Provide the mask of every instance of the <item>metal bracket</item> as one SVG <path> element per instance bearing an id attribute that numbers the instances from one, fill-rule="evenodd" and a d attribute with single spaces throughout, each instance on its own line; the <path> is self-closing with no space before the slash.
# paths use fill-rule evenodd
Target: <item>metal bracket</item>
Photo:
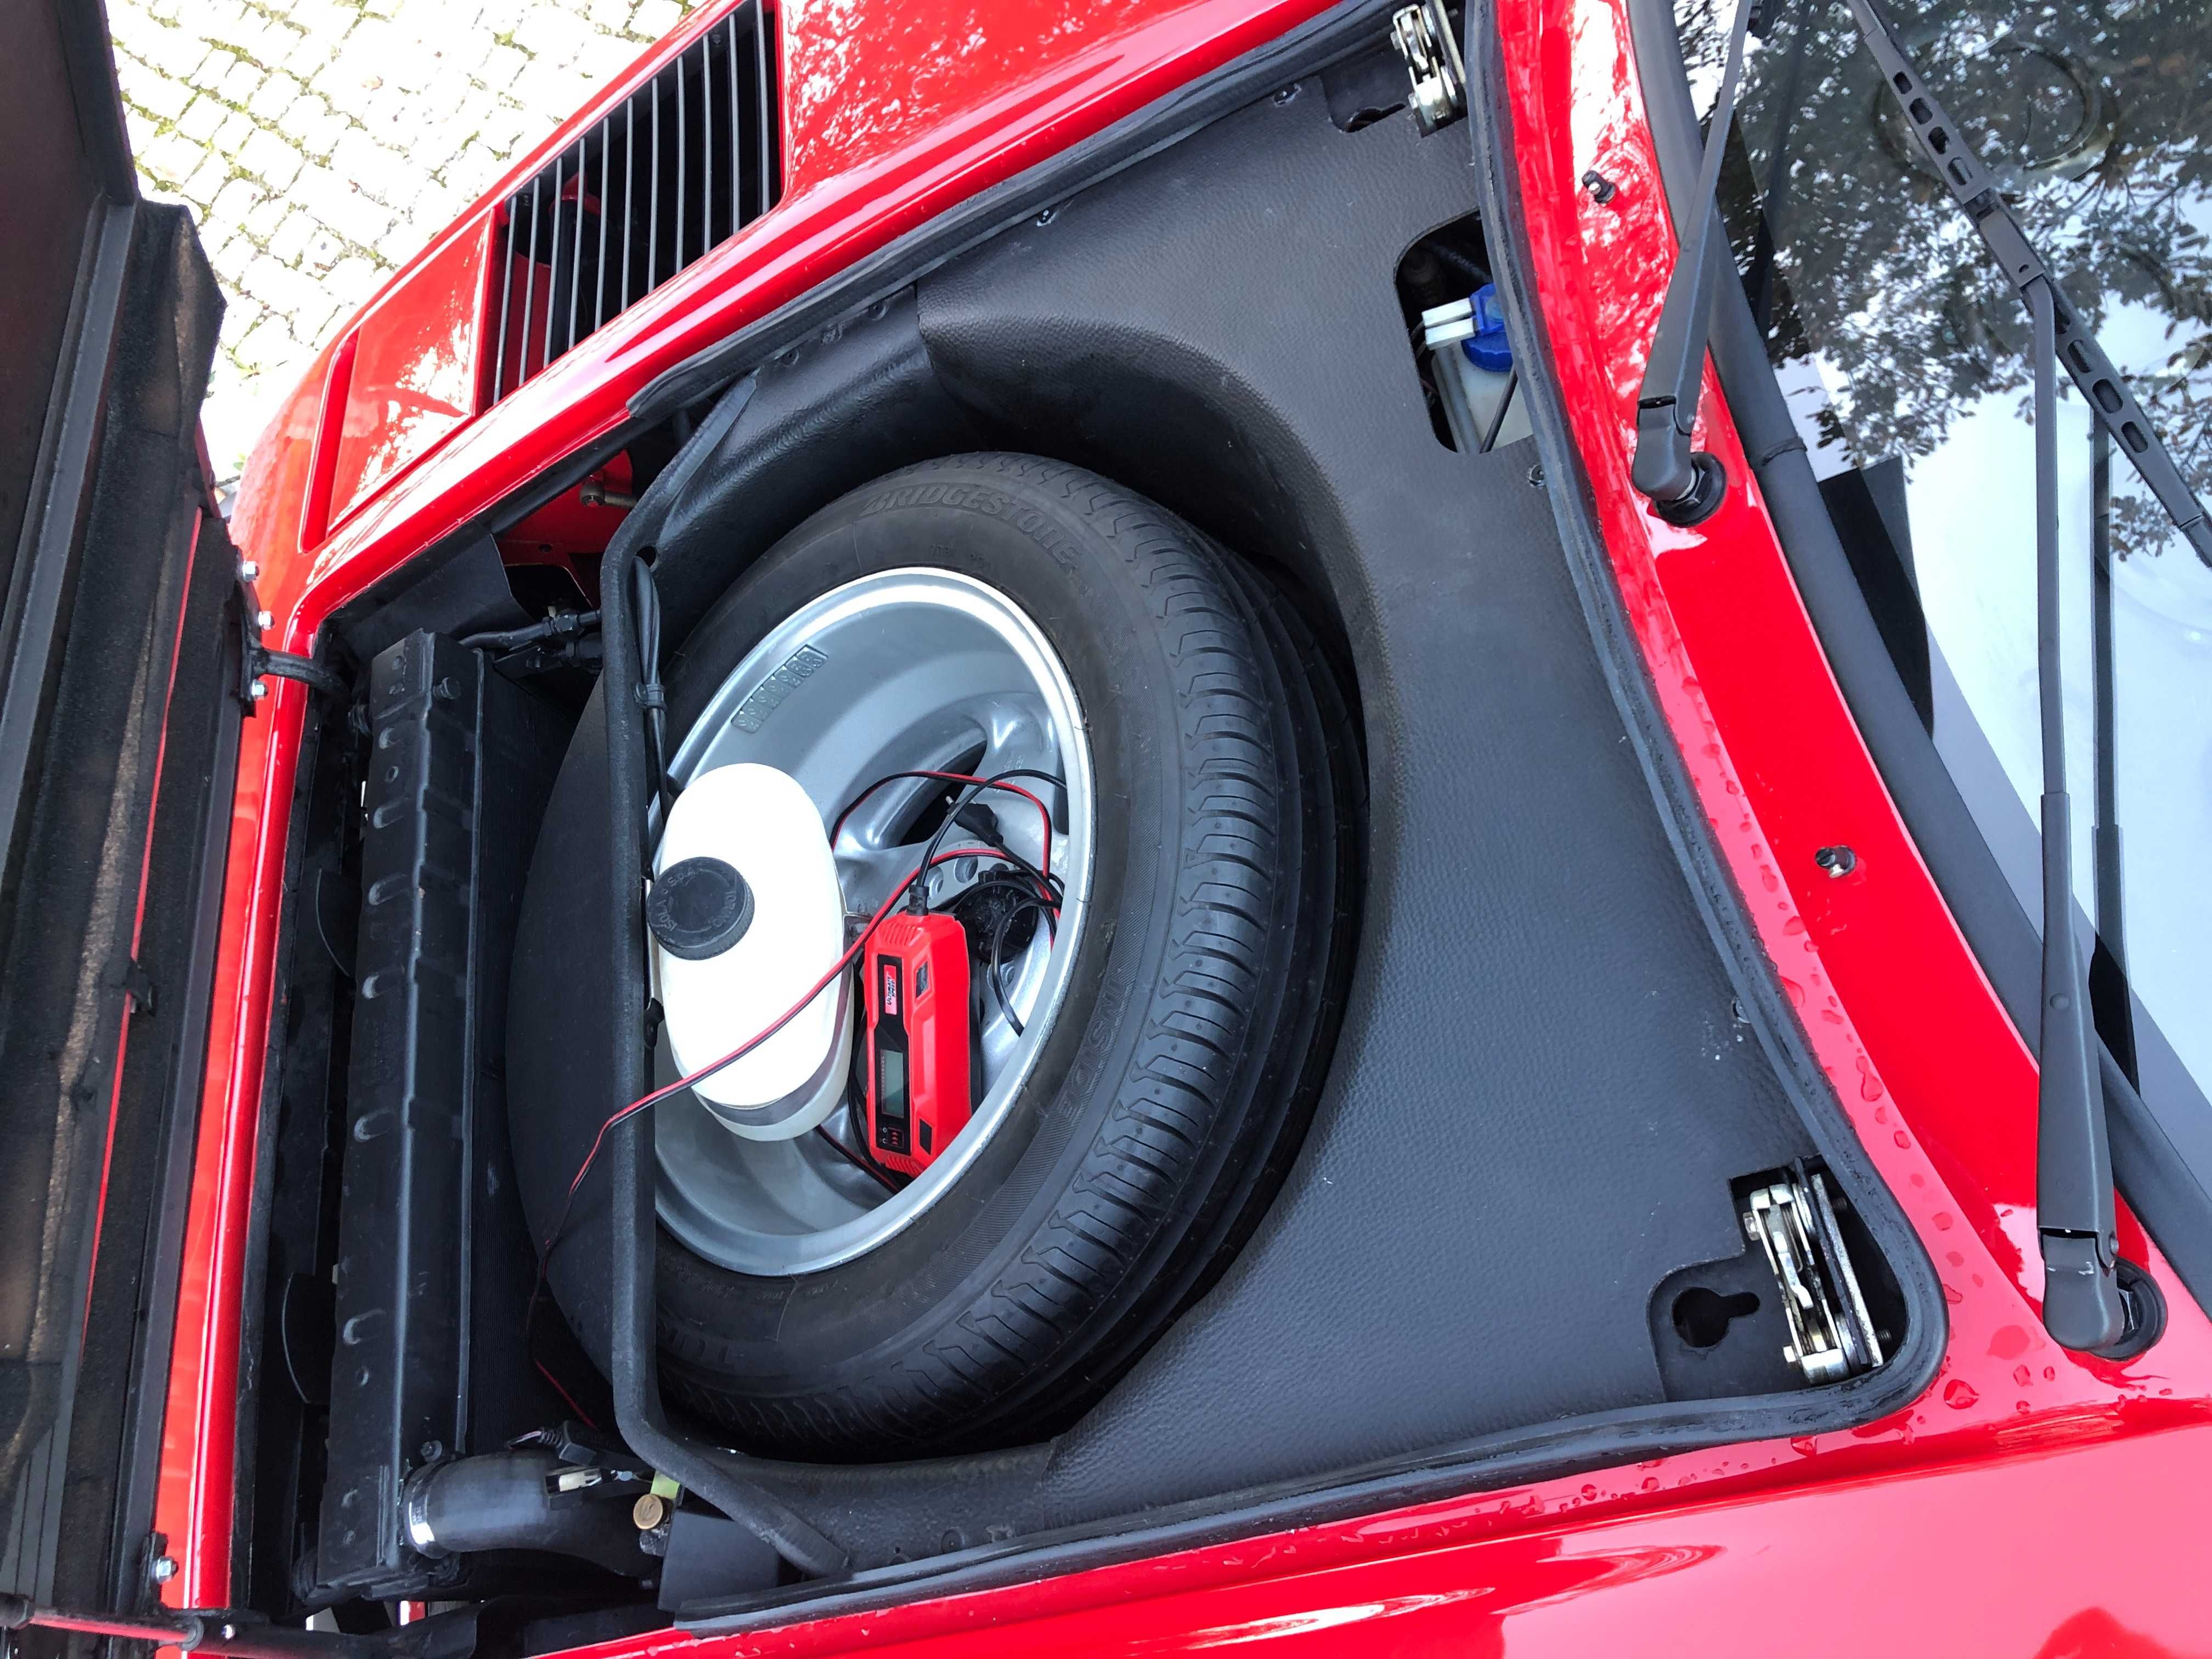
<path id="1" fill-rule="evenodd" d="M 1412 84 L 1412 106 L 1419 131 L 1425 137 L 1452 124 L 1465 115 L 1467 91 L 1463 58 L 1442 0 L 1420 0 L 1420 3 L 1404 8 L 1392 17 L 1391 40 L 1407 69 Z"/>
<path id="2" fill-rule="evenodd" d="M 342 700 L 349 696 L 350 689 L 342 675 L 307 657 L 270 648 L 262 644 L 263 632 L 273 624 L 272 614 L 260 604 L 256 586 L 260 569 L 255 560 L 242 560 L 236 569 L 240 592 L 240 613 L 241 637 L 240 698 L 248 714 L 269 695 L 268 678 L 289 678 Z"/>
<path id="3" fill-rule="evenodd" d="M 1753 1190 L 1741 1219 L 1747 1234 L 1760 1246 L 1778 1283 L 1791 1340 L 1783 1354 L 1812 1384 L 1835 1382 L 1874 1370 L 1885 1362 L 1882 1350 L 1851 1264 L 1824 1175 L 1799 1168 L 1790 1177 Z"/>
<path id="4" fill-rule="evenodd" d="M 157 1000 L 156 988 L 149 973 L 135 957 L 125 958 L 119 972 L 119 985 L 132 1012 L 149 1015 L 155 1012 Z"/>

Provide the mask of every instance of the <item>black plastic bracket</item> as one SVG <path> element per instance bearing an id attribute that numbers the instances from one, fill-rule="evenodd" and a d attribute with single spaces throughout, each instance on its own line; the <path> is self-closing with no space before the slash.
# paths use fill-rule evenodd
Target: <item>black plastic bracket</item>
<path id="1" fill-rule="evenodd" d="M 443 636 L 416 633 L 379 655 L 370 665 L 374 763 L 364 799 L 361 913 L 336 1284 L 337 1352 L 331 1368 L 328 1469 L 317 1540 L 316 1577 L 331 1589 L 396 1596 L 425 1583 L 429 1568 L 409 1547 L 401 1520 L 398 1486 L 408 1470 L 465 1447 L 463 1307 L 448 1289 L 469 1279 L 466 1159 L 471 1066 L 466 1012 L 474 938 L 469 884 L 480 691 L 477 659 Z"/>

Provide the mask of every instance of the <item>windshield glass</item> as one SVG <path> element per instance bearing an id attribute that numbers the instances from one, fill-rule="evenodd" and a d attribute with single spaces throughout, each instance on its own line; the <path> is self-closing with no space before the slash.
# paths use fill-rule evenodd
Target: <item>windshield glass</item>
<path id="1" fill-rule="evenodd" d="M 1747 295 L 1830 513 L 1924 722 L 2031 918 L 2040 912 L 2034 809 L 2040 794 L 2028 316 L 1966 218 L 1922 160 L 1841 0 L 1770 0 L 1747 61 L 1720 194 Z M 2133 386 L 2200 499 L 2212 492 L 2212 0 L 2050 5 L 1896 2 L 1885 9 L 1901 44 L 1975 147 L 2058 282 Z M 2100 1030 L 2148 1096 L 2212 1092 L 2212 576 L 2120 455 L 2102 457 L 2088 409 L 2062 374 L 2059 416 L 2069 753 L 2078 899 L 2100 939 L 2093 975 Z M 1676 21 L 1701 118 L 1715 100 L 1734 0 L 1677 0 Z M 2108 643 L 2109 684 L 2093 674 L 2092 636 Z"/>

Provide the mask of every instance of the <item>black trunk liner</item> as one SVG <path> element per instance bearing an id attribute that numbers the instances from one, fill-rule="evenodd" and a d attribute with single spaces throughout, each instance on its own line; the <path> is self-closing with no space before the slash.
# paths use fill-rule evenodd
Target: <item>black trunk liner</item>
<path id="1" fill-rule="evenodd" d="M 1431 430 L 1392 278 L 1407 246 L 1479 204 L 1465 130 L 1420 141 L 1402 116 L 1343 133 L 1312 82 L 1287 101 L 1266 100 L 1081 193 L 923 281 L 917 300 L 866 326 L 919 332 L 931 365 L 992 444 L 1075 459 L 1157 498 L 1244 553 L 1282 564 L 1338 615 L 1358 673 L 1373 809 L 1363 941 L 1331 1081 L 1290 1180 L 1239 1261 L 1094 1411 L 1051 1445 L 981 1459 L 866 1469 L 760 1465 L 759 1474 L 871 1568 L 1128 1517 L 1127 1526 L 1327 1486 L 1341 1473 L 1446 1455 L 1596 1461 L 1872 1416 L 1917 1384 L 1940 1331 L 1923 1328 L 1887 1374 L 1818 1393 L 1669 1407 L 1654 1345 L 1653 1292 L 1673 1273 L 1743 1250 L 1730 1182 L 1804 1157 L 1824 1156 L 1893 1255 L 1910 1235 L 1861 1166 L 1841 1111 L 1820 1086 L 1761 959 L 1730 975 L 1715 938 L 1748 939 L 1706 851 L 1662 817 L 1660 790 L 1680 790 L 1672 757 L 1638 759 L 1650 726 L 1638 665 L 1628 664 L 1630 731 L 1592 634 L 1620 640 L 1617 614 L 1586 611 L 1549 495 L 1533 441 L 1480 457 L 1444 449 Z M 654 531 L 634 522 L 674 590 L 778 532 L 757 492 L 715 488 L 799 423 L 777 388 L 806 363 L 764 368 L 750 404 Z M 1925 1261 L 1898 1261 L 1913 1309 L 1928 1309 Z M 927 453 L 909 434 L 885 466 Z"/>
<path id="2" fill-rule="evenodd" d="M 1734 1002 L 1597 664 L 1528 443 L 1478 457 L 1446 451 L 1431 433 L 1391 283 L 1399 254 L 1418 234 L 1474 207 L 1474 183 L 1457 137 L 1418 142 L 1403 119 L 1344 135 L 1316 97 L 1259 107 L 1093 191 L 922 289 L 921 331 L 953 383 L 985 380 L 968 362 L 1020 354 L 1034 390 L 1057 385 L 1066 398 L 1059 441 L 1097 452 L 1158 439 L 1114 417 L 1158 401 L 1129 395 L 1094 356 L 1102 337 L 1122 335 L 1115 369 L 1137 380 L 1152 360 L 1194 352 L 1221 362 L 1219 423 L 1259 447 L 1253 473 L 1295 497 L 1353 643 L 1370 763 L 1370 874 L 1357 976 L 1328 1089 L 1287 1186 L 1228 1276 L 1059 1447 L 1046 1480 L 1059 1522 L 1254 1486 L 1531 1423 L 1662 1399 L 1645 1308 L 1667 1273 L 1741 1247 L 1729 1180 L 1813 1150 Z M 1210 527 L 1259 552 L 1283 545 L 1273 524 L 1243 532 L 1217 507 Z M 1095 237 L 1150 251 L 1140 262 L 1086 258 Z"/>

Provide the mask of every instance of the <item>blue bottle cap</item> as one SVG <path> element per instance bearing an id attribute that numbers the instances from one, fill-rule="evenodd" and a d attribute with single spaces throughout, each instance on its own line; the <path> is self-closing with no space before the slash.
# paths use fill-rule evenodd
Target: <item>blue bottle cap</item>
<path id="1" fill-rule="evenodd" d="M 1476 366 L 1488 371 L 1504 373 L 1513 368 L 1513 358 L 1502 311 L 1494 284 L 1485 284 L 1472 295 L 1474 333 L 1462 343 L 1467 356 Z"/>

